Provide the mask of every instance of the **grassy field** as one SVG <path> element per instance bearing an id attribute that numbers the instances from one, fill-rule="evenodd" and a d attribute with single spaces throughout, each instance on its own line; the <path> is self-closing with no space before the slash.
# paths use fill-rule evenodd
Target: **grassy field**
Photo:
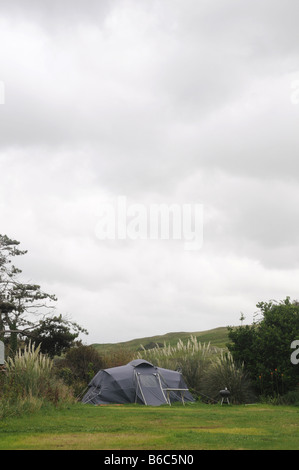
<path id="1" fill-rule="evenodd" d="M 164 342 L 173 346 L 175 346 L 179 340 L 187 342 L 191 335 L 196 336 L 199 342 L 208 344 L 210 342 L 214 347 L 225 348 L 229 340 L 228 335 L 228 329 L 225 327 L 219 327 L 214 329 L 198 332 L 172 332 L 162 335 L 134 339 L 129 341 L 117 343 L 110 343 L 92 344 L 100 353 L 106 353 L 118 349 L 136 351 L 143 345 L 145 347 L 149 345 L 154 345 L 157 343 L 164 344 Z"/>
<path id="2" fill-rule="evenodd" d="M 264 405 L 234 406 L 207 405 L 198 403 L 185 405 L 177 404 L 173 406 L 147 407 L 140 405 L 114 405 L 96 407 L 79 403 L 66 409 L 54 409 L 44 410 L 36 414 L 21 417 L 8 418 L 0 422 L 0 450 L 202 450 L 299 450 L 299 408 L 293 407 Z"/>

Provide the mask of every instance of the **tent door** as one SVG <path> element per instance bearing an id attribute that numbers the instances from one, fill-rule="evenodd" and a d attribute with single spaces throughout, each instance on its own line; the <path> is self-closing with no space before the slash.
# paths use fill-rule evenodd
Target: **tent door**
<path id="1" fill-rule="evenodd" d="M 158 373 L 150 374 L 143 374 L 137 373 L 137 378 L 138 388 L 136 392 L 136 395 L 139 395 L 138 390 L 139 389 L 140 393 L 140 397 L 145 405 L 159 405 L 164 403 L 168 403 L 164 392 L 162 386 L 160 377 Z"/>
<path id="2" fill-rule="evenodd" d="M 147 403 L 143 393 L 140 381 L 140 374 L 135 372 L 136 386 L 136 392 L 135 399 L 135 403 L 137 403 L 137 399 L 140 398 L 141 398 L 144 404 L 147 405 Z M 140 393 L 141 397 L 139 395 Z"/>

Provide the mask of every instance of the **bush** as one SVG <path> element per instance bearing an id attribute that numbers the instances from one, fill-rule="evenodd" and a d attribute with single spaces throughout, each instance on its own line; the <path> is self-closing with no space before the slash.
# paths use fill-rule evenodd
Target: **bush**
<path id="1" fill-rule="evenodd" d="M 139 351 L 137 357 L 145 359 L 157 366 L 174 370 L 179 370 L 182 374 L 187 385 L 191 392 L 198 394 L 200 387 L 200 383 L 210 364 L 216 352 L 215 348 L 211 347 L 209 343 L 207 345 L 199 342 L 196 337 L 191 335 L 186 344 L 179 340 L 176 346 L 172 346 L 164 344 L 162 348 L 158 346 L 152 349 Z"/>
<path id="2" fill-rule="evenodd" d="M 299 390 L 295 388 L 295 390 L 290 391 L 283 395 L 278 394 L 270 395 L 264 396 L 266 395 L 261 395 L 259 398 L 260 403 L 264 403 L 274 405 L 284 405 L 295 406 L 299 406 Z"/>
<path id="3" fill-rule="evenodd" d="M 216 358 L 210 366 L 201 381 L 200 390 L 204 396 L 208 397 L 216 401 L 220 399 L 219 391 L 227 388 L 230 392 L 230 402 L 235 403 L 249 403 L 255 401 L 255 395 L 252 388 L 252 384 L 248 374 L 245 370 L 243 366 L 236 365 L 230 353 L 222 353 L 220 357 Z"/>
<path id="4" fill-rule="evenodd" d="M 138 353 L 138 358 L 143 358 L 158 366 L 175 370 L 180 370 L 190 391 L 196 396 L 200 396 L 203 401 L 210 402 L 216 402 L 220 400 L 219 392 L 226 387 L 230 390 L 232 402 L 241 403 L 252 402 L 255 398 L 249 377 L 245 371 L 243 366 L 238 366 L 234 363 L 231 353 L 226 354 L 209 344 L 201 344 L 195 336 L 191 336 L 186 345 L 180 340 L 175 347 L 165 344 L 163 348 L 158 347 L 148 350 L 144 349 Z"/>
<path id="5" fill-rule="evenodd" d="M 105 369 L 125 365 L 134 359 L 135 353 L 136 352 L 128 349 L 118 347 L 108 352 L 103 355 L 103 368 Z"/>
<path id="6" fill-rule="evenodd" d="M 56 378 L 53 372 L 53 361 L 46 356 L 40 353 L 40 348 L 30 343 L 23 351 L 19 350 L 16 354 L 14 358 L 8 358 L 6 365 L 6 372 L 1 377 L 0 402 L 0 417 L 22 414 L 22 413 L 36 411 L 45 405 L 50 403 L 56 406 L 62 403 L 67 403 L 74 402 L 74 397 L 69 387 L 62 383 L 62 381 Z"/>
<path id="7" fill-rule="evenodd" d="M 44 382 L 48 381 L 50 377 L 53 365 L 53 361 L 46 356 L 40 353 L 40 345 L 36 349 L 34 344 L 29 343 L 29 345 L 25 347 L 23 351 L 20 348 L 13 358 L 9 357 L 7 359 L 6 368 L 8 376 L 13 380 L 14 390 L 19 389 L 21 394 L 25 395 L 40 396 L 40 388 Z"/>
<path id="8" fill-rule="evenodd" d="M 282 397 L 283 404 L 288 405 L 290 405 L 299 406 L 299 390 L 292 390 L 294 391 L 289 391 L 287 394 Z"/>
<path id="9" fill-rule="evenodd" d="M 44 403 L 42 399 L 37 397 L 29 396 L 17 400 L 9 398 L 9 395 L 5 395 L 0 401 L 0 419 L 3 419 L 7 417 L 14 416 L 20 416 L 24 414 L 29 413 L 37 412 L 42 407 Z"/>
<path id="10" fill-rule="evenodd" d="M 261 318 L 258 322 L 251 325 L 242 326 L 235 328 L 229 328 L 229 338 L 232 343 L 228 345 L 229 351 L 233 354 L 234 360 L 244 363 L 246 368 L 255 384 L 257 392 L 261 394 L 275 397 L 279 394 L 283 394 L 294 389 L 299 381 L 299 368 L 294 366 L 290 360 L 291 350 L 291 342 L 299 338 L 298 334 L 299 330 L 299 301 L 292 301 L 287 297 L 281 301 L 258 302 L 257 306 L 260 311 Z"/>
<path id="11" fill-rule="evenodd" d="M 80 345 L 69 350 L 66 354 L 64 358 L 57 358 L 55 361 L 55 374 L 64 381 L 64 383 L 72 387 L 74 391 L 74 395 L 79 399 L 90 381 L 99 370 L 123 365 L 129 362 L 133 359 L 133 352 L 118 348 L 102 356 L 93 346 L 86 346 Z"/>
<path id="12" fill-rule="evenodd" d="M 62 369 L 62 374 L 60 375 L 65 377 L 69 383 L 77 381 L 87 384 L 93 377 L 103 366 L 103 362 L 102 358 L 95 348 L 91 346 L 85 346 L 81 345 L 71 349 L 66 353 L 65 357 L 57 362 L 59 369 Z"/>

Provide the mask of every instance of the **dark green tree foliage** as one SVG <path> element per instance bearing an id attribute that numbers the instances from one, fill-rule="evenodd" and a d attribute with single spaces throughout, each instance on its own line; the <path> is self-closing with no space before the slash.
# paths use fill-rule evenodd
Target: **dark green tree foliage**
<path id="1" fill-rule="evenodd" d="M 101 356 L 94 347 L 81 345 L 81 346 L 69 349 L 65 356 L 64 362 L 64 366 L 69 368 L 72 372 L 73 376 L 75 379 L 85 383 L 87 385 L 89 382 L 98 371 L 103 368 L 104 363 Z"/>
<path id="2" fill-rule="evenodd" d="M 59 356 L 71 348 L 81 332 L 87 334 L 87 331 L 74 322 L 71 322 L 63 318 L 62 315 L 59 315 L 40 320 L 38 326 L 30 333 L 30 340 L 41 345 L 41 352 L 50 356 L 50 357 Z"/>
<path id="3" fill-rule="evenodd" d="M 18 249 L 19 242 L 8 237 L 0 234 L 0 338 L 4 340 L 4 333 L 6 329 L 15 330 L 15 320 L 12 314 L 15 308 L 11 294 L 11 290 L 15 284 L 14 280 L 21 271 L 12 264 L 12 257 L 25 254 L 27 252 Z"/>
<path id="4" fill-rule="evenodd" d="M 0 235 L 0 338 L 9 335 L 10 350 L 15 351 L 17 346 L 17 335 L 27 335 L 34 326 L 34 322 L 29 320 L 29 315 L 34 314 L 45 308 L 52 308 L 50 303 L 57 300 L 55 295 L 51 295 L 42 291 L 40 286 L 36 284 L 22 282 L 20 279 L 21 270 L 15 267 L 12 263 L 12 259 L 17 256 L 24 255 L 27 251 L 18 249 L 19 242 L 4 235 Z"/>
<path id="5" fill-rule="evenodd" d="M 288 296 L 285 300 L 278 302 L 274 301 L 266 302 L 259 302 L 257 306 L 262 317 L 260 321 L 250 326 L 241 326 L 238 328 L 229 328 L 229 337 L 232 343 L 228 345 L 229 349 L 233 356 L 234 360 L 244 364 L 250 374 L 256 385 L 258 392 L 263 395 L 272 394 L 282 394 L 299 386 L 299 365 L 292 364 L 291 359 L 292 350 L 290 345 L 294 340 L 299 339 L 299 303 L 296 301 L 291 301 Z"/>
<path id="6" fill-rule="evenodd" d="M 12 353 L 16 350 L 18 338 L 29 338 L 37 344 L 41 343 L 41 350 L 52 356 L 60 354 L 68 349 L 81 332 L 88 333 L 78 325 L 62 318 L 62 316 L 48 316 L 48 309 L 54 308 L 52 303 L 57 300 L 55 296 L 44 292 L 39 285 L 31 283 L 26 283 L 20 280 L 21 270 L 15 267 L 12 261 L 14 257 L 24 255 L 27 251 L 18 249 L 20 242 L 0 234 L 0 339 L 4 340 L 8 343 Z M 35 315 L 43 316 L 43 320 L 37 320 Z"/>

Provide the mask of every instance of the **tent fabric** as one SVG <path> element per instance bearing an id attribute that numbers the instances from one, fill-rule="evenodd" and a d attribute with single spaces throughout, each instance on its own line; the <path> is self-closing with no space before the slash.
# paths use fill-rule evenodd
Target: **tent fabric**
<path id="1" fill-rule="evenodd" d="M 139 359 L 134 360 L 123 366 L 100 370 L 94 377 L 88 385 L 88 389 L 81 402 L 97 405 L 106 404 L 115 404 L 138 403 L 148 405 L 157 406 L 168 403 L 168 397 L 170 402 L 181 401 L 181 391 L 166 391 L 166 389 L 187 389 L 187 387 L 182 376 L 179 372 L 154 366 L 146 360 Z M 190 392 L 187 390 L 183 392 L 184 401 L 195 401 Z"/>

